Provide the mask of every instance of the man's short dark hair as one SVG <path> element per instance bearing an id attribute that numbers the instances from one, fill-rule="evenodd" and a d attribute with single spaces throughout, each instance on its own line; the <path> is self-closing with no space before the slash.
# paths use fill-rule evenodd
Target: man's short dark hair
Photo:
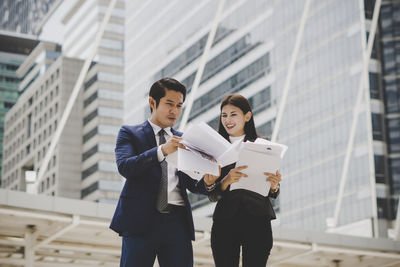
<path id="1" fill-rule="evenodd" d="M 166 95 L 166 90 L 173 90 L 182 93 L 183 97 L 183 101 L 185 101 L 186 93 L 186 87 L 178 81 L 172 78 L 163 78 L 153 83 L 153 84 L 150 89 L 149 96 L 153 98 L 156 102 L 156 106 L 157 108 L 160 102 L 160 99 Z M 152 109 L 150 106 L 151 111 L 152 113 Z"/>

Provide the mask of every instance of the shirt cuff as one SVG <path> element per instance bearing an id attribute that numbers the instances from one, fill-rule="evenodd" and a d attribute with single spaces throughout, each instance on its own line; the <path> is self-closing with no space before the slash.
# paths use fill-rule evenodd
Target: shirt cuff
<path id="1" fill-rule="evenodd" d="M 158 161 L 161 162 L 165 159 L 165 155 L 164 157 L 162 150 L 161 151 L 161 146 L 162 145 L 158 146 L 157 153 Z"/>

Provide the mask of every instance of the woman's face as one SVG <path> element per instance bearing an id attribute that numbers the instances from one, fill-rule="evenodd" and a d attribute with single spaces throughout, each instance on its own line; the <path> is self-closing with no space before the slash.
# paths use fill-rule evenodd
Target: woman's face
<path id="1" fill-rule="evenodd" d="M 251 112 L 247 112 L 246 114 L 243 113 L 241 109 L 235 106 L 228 104 L 223 107 L 221 113 L 221 121 L 223 125 L 223 126 L 229 135 L 230 136 L 234 137 L 241 136 L 245 134 L 244 129 L 245 123 L 250 120 L 251 116 Z"/>

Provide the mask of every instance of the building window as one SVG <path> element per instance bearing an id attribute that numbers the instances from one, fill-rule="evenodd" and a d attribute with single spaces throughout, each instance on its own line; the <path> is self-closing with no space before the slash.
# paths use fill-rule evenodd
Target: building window
<path id="1" fill-rule="evenodd" d="M 84 153 L 83 153 L 82 157 L 82 161 L 84 161 L 92 156 L 97 152 L 98 152 L 98 146 L 97 144 L 90 149 Z"/>
<path id="2" fill-rule="evenodd" d="M 219 122 L 220 117 L 218 115 L 217 117 L 208 122 L 207 124 L 214 129 L 217 130 Z"/>
<path id="3" fill-rule="evenodd" d="M 248 86 L 263 76 L 270 71 L 269 54 L 268 52 L 261 57 L 234 75 L 228 79 L 221 83 L 212 90 L 195 100 L 191 111 L 189 120 L 193 119 L 213 106 L 220 102 L 225 95 L 229 93 L 235 93 Z"/>
<path id="4" fill-rule="evenodd" d="M 218 73 L 245 55 L 261 43 L 251 44 L 248 40 L 250 36 L 245 36 L 236 42 L 228 48 L 212 59 L 205 65 L 204 72 L 201 79 L 200 84 L 201 84 L 211 78 Z M 187 87 L 187 91 L 190 91 L 195 78 L 196 72 L 194 72 L 181 82 Z"/>
<path id="5" fill-rule="evenodd" d="M 96 164 L 95 162 L 95 164 L 88 168 L 82 172 L 82 176 L 81 179 L 83 180 L 87 178 L 89 176 L 97 171 L 99 167 L 97 162 Z"/>
<path id="6" fill-rule="evenodd" d="M 184 68 L 198 58 L 203 53 L 208 37 L 208 33 L 202 37 L 195 43 L 187 49 L 156 74 L 156 80 L 162 77 L 171 77 L 176 73 Z M 220 27 L 217 30 L 213 44 L 214 45 L 223 39 L 230 34 L 230 33 L 234 31 L 226 28 Z"/>
<path id="7" fill-rule="evenodd" d="M 261 125 L 256 129 L 259 136 L 266 139 L 270 140 L 271 136 L 272 136 L 273 128 L 274 121 L 269 121 Z"/>
<path id="8" fill-rule="evenodd" d="M 387 135 L 389 140 L 389 144 L 388 149 L 389 147 L 389 153 L 400 153 L 400 118 L 387 118 L 387 127 L 388 133 Z"/>
<path id="9" fill-rule="evenodd" d="M 85 91 L 94 83 L 98 80 L 98 78 L 97 73 L 87 81 L 84 85 L 84 89 Z"/>
<path id="10" fill-rule="evenodd" d="M 99 188 L 99 183 L 97 180 L 96 182 L 87 187 L 82 190 L 81 191 L 81 198 L 83 198 L 90 194 Z"/>
<path id="11" fill-rule="evenodd" d="M 385 160 L 384 156 L 380 155 L 374 155 L 375 170 L 375 174 L 376 182 L 379 183 L 385 183 Z"/>
<path id="12" fill-rule="evenodd" d="M 373 139 L 375 140 L 379 140 L 383 141 L 383 127 L 382 116 L 381 114 L 373 113 L 371 115 L 372 121 L 373 135 Z"/>
<path id="13" fill-rule="evenodd" d="M 249 101 L 252 108 L 253 114 L 254 115 L 255 115 L 271 106 L 271 92 L 270 87 L 268 87 L 264 89 L 256 93 L 256 94 L 249 98 Z"/>
<path id="14" fill-rule="evenodd" d="M 86 116 L 84 117 L 83 121 L 83 125 L 84 125 L 88 124 L 91 120 L 98 116 L 98 109 L 96 109 L 94 110 Z"/>
<path id="15" fill-rule="evenodd" d="M 98 94 L 97 91 L 95 92 L 90 96 L 88 98 L 84 100 L 84 107 L 86 107 L 90 104 L 95 100 L 98 98 Z"/>
<path id="16" fill-rule="evenodd" d="M 83 136 L 83 143 L 85 143 L 98 133 L 98 129 L 99 128 L 95 127 Z"/>
<path id="17" fill-rule="evenodd" d="M 378 73 L 369 73 L 369 81 L 370 93 L 370 97 L 373 99 L 380 99 L 379 86 L 379 77 Z"/>

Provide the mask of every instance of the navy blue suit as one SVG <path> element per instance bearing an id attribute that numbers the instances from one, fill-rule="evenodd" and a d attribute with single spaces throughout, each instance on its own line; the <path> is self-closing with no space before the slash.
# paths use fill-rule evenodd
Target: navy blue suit
<path id="1" fill-rule="evenodd" d="M 115 151 L 118 170 L 121 175 L 127 179 L 121 193 L 114 215 L 111 222 L 110 228 L 123 236 L 131 236 L 135 238 L 134 242 L 123 242 L 122 254 L 124 254 L 124 249 L 132 249 L 128 246 L 142 246 L 142 244 L 153 243 L 154 238 L 163 238 L 164 235 L 171 239 L 175 239 L 173 231 L 177 232 L 184 231 L 180 234 L 187 236 L 191 251 L 191 240 L 194 240 L 194 228 L 191 207 L 188 198 L 186 189 L 194 193 L 208 194 L 203 179 L 199 181 L 191 178 L 182 172 L 178 172 L 179 181 L 178 186 L 185 204 L 184 208 L 180 209 L 180 217 L 173 218 L 168 214 L 162 214 L 157 211 L 156 206 L 156 202 L 162 173 L 160 163 L 157 156 L 157 145 L 153 129 L 148 121 L 139 125 L 131 126 L 123 126 L 120 130 L 117 139 Z M 135 260 L 135 264 L 130 264 L 130 259 L 121 259 L 121 265 L 126 266 L 147 266 L 146 264 L 138 262 L 138 256 Z M 171 129 L 172 133 L 181 137 L 181 133 Z M 161 265 L 168 266 L 173 264 L 161 264 L 159 252 L 156 251 Z M 168 224 L 172 225 L 172 229 L 164 229 Z M 168 257 L 177 257 L 174 255 L 168 255 Z M 186 255 L 186 257 L 194 257 L 191 255 Z M 166 260 L 173 263 L 173 260 Z"/>

